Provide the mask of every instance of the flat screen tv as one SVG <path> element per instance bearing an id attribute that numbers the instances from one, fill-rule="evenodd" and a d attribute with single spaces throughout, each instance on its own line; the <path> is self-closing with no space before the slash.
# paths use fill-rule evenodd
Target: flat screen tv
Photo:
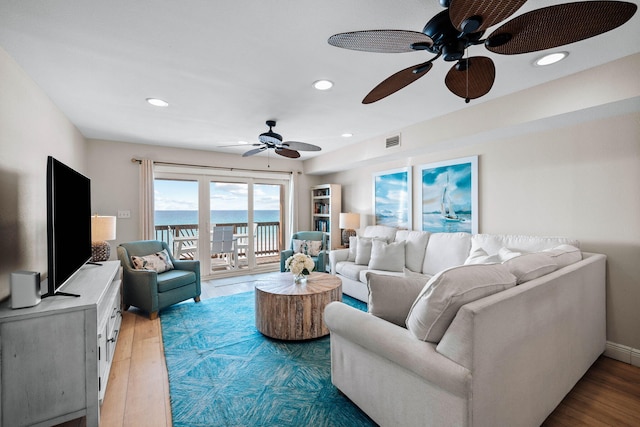
<path id="1" fill-rule="evenodd" d="M 48 264 L 48 293 L 42 297 L 57 295 L 64 295 L 77 296 L 60 292 L 60 290 L 79 269 L 91 259 L 91 212 L 90 179 L 50 156 L 47 161 L 47 230 Z"/>

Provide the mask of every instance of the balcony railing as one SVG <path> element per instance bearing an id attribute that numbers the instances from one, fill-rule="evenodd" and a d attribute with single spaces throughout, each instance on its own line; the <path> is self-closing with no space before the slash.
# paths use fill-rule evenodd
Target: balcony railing
<path id="1" fill-rule="evenodd" d="M 263 222 L 257 224 L 254 240 L 255 256 L 260 257 L 275 256 L 280 254 L 283 239 L 279 222 Z M 195 241 L 198 235 L 198 224 L 178 224 L 176 225 L 155 225 L 155 232 L 156 240 L 164 241 L 168 244 L 170 248 L 173 248 L 173 241 L 174 237 L 188 237 L 193 236 Z M 218 226 L 234 226 L 234 234 L 249 234 L 249 228 L 247 223 L 226 223 L 224 224 L 215 224 Z M 246 255 L 241 253 L 240 255 Z"/>

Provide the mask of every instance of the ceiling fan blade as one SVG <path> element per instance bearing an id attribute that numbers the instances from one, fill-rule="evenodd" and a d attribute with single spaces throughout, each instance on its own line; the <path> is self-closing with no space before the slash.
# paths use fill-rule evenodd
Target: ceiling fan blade
<path id="1" fill-rule="evenodd" d="M 422 46 L 430 46 L 434 43 L 430 37 L 420 32 L 400 30 L 367 30 L 365 31 L 358 31 L 335 34 L 328 39 L 328 43 L 334 46 L 352 50 L 382 53 L 395 53 L 412 52 L 416 50 L 411 45 L 418 44 Z"/>
<path id="2" fill-rule="evenodd" d="M 243 157 L 248 157 L 259 153 L 266 149 L 266 147 L 261 147 L 259 148 L 250 150 L 246 152 L 241 156 Z"/>
<path id="3" fill-rule="evenodd" d="M 275 153 L 285 157 L 292 158 L 299 158 L 301 154 L 297 151 L 286 148 L 280 147 L 275 147 Z"/>
<path id="4" fill-rule="evenodd" d="M 518 10 L 528 0 L 492 0 L 488 1 L 466 0 L 451 0 L 449 8 L 449 15 L 452 25 L 461 31 L 468 33 L 483 31 L 492 26 L 506 19 Z M 472 27 L 465 27 L 468 25 L 472 25 Z"/>
<path id="5" fill-rule="evenodd" d="M 321 151 L 321 147 L 312 144 L 300 142 L 292 141 L 286 141 L 282 143 L 282 147 L 300 151 Z"/>
<path id="6" fill-rule="evenodd" d="M 368 95 L 362 101 L 363 104 L 369 104 L 380 100 L 394 93 L 410 84 L 423 76 L 432 68 L 433 64 L 430 61 L 425 63 L 409 67 L 392 75 L 383 81 L 370 91 Z M 414 70 L 418 70 L 419 72 L 414 73 Z"/>
<path id="7" fill-rule="evenodd" d="M 501 54 L 518 54 L 548 49 L 579 41 L 607 32 L 620 26 L 629 20 L 637 10 L 637 5 L 632 3 L 616 1 L 588 1 L 582 2 L 561 4 L 538 9 L 521 15 L 499 27 L 488 38 L 485 44 L 490 51 Z"/>
<path id="8" fill-rule="evenodd" d="M 490 58 L 478 56 L 460 60 L 459 62 L 450 69 L 445 78 L 445 83 L 451 92 L 458 96 L 467 100 L 479 98 L 489 92 L 495 80 L 495 67 L 493 62 Z"/>

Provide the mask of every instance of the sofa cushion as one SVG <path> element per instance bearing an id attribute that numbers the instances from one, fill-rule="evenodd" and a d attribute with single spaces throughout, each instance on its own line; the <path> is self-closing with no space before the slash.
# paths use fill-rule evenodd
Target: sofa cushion
<path id="1" fill-rule="evenodd" d="M 429 238 L 422 268 L 422 274 L 434 275 L 446 269 L 455 266 L 463 265 L 470 251 L 471 234 L 459 232 L 458 233 L 432 233 Z"/>
<path id="2" fill-rule="evenodd" d="M 582 253 L 579 248 L 567 244 L 563 244 L 551 249 L 546 249 L 541 252 L 548 255 L 555 261 L 558 266 L 558 268 L 562 268 L 579 261 L 582 260 Z"/>
<path id="3" fill-rule="evenodd" d="M 483 248 L 490 256 L 498 253 L 499 249 L 505 247 L 517 252 L 538 252 L 546 249 L 550 249 L 562 244 L 566 244 L 579 247 L 579 241 L 563 237 L 552 237 L 534 236 L 512 235 L 477 234 L 472 236 L 471 243 L 472 241 L 471 253 L 478 248 Z"/>
<path id="4" fill-rule="evenodd" d="M 377 239 L 372 241 L 372 246 L 370 260 L 368 264 L 369 269 L 384 270 L 394 272 L 400 272 L 404 271 L 405 263 L 405 243 L 404 241 L 388 243 Z"/>
<path id="5" fill-rule="evenodd" d="M 341 261 L 336 263 L 335 267 L 336 273 L 341 275 L 345 277 L 356 281 L 360 281 L 360 272 L 368 270 L 368 265 L 358 265 L 352 262 L 346 261 Z"/>
<path id="6" fill-rule="evenodd" d="M 504 262 L 503 265 L 517 278 L 516 283 L 520 284 L 548 274 L 556 270 L 557 266 L 556 262 L 547 254 L 541 252 L 539 253 L 532 253 L 514 257 Z"/>
<path id="7" fill-rule="evenodd" d="M 405 240 L 405 266 L 410 270 L 414 272 L 421 272 L 424 260 L 427 244 L 431 233 L 426 231 L 419 231 L 399 230 L 396 234 L 396 241 Z"/>
<path id="8" fill-rule="evenodd" d="M 158 273 L 162 273 L 173 269 L 174 267 L 170 257 L 166 250 L 164 248 L 162 251 L 152 254 L 144 256 L 131 256 L 131 261 L 135 269 L 140 270 L 152 270 Z"/>
<path id="9" fill-rule="evenodd" d="M 362 237 L 375 238 L 379 238 L 383 239 L 387 242 L 394 242 L 397 228 L 383 225 L 370 225 L 365 228 L 362 234 Z"/>
<path id="10" fill-rule="evenodd" d="M 468 303 L 512 287 L 516 285 L 516 277 L 510 273 L 506 266 L 499 264 L 491 264 L 489 265 L 470 265 L 454 267 L 437 274 L 429 280 L 412 306 L 406 321 L 406 326 L 413 335 L 422 341 L 438 342 L 442 337 L 453 320 L 459 308 Z"/>
<path id="11" fill-rule="evenodd" d="M 478 248 L 470 254 L 465 261 L 463 265 L 484 264 L 492 264 L 501 262 L 499 255 L 488 255 L 486 251 L 485 252 L 482 248 Z"/>
<path id="12" fill-rule="evenodd" d="M 369 290 L 368 311 L 371 314 L 405 328 L 405 321 L 413 303 L 427 282 L 425 278 L 412 277 L 410 278 L 381 275 L 369 272 L 367 274 L 367 285 Z"/>

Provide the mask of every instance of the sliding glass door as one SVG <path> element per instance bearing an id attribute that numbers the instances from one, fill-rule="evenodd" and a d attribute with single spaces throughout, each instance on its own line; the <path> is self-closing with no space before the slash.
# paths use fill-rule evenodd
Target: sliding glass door
<path id="1" fill-rule="evenodd" d="M 279 253 L 284 246 L 285 214 L 285 202 L 288 198 L 289 180 L 257 176 L 220 176 L 216 174 L 190 174 L 183 171 L 164 171 L 156 172 L 155 187 L 155 221 L 157 238 L 168 242 L 176 258 L 200 260 L 202 277 L 207 278 L 223 277 L 261 271 L 273 271 L 279 269 Z"/>

